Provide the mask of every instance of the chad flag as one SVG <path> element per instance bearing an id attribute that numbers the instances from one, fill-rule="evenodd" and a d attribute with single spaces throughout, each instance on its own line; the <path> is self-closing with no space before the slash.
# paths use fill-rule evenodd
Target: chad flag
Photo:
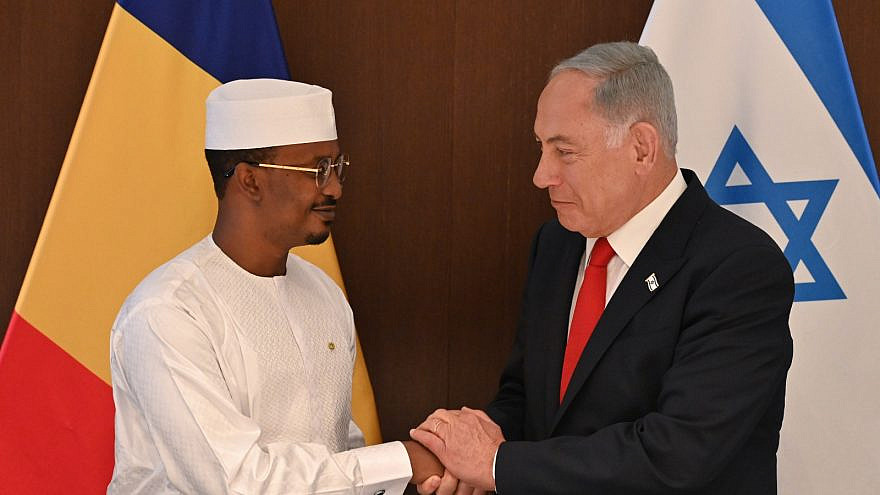
<path id="1" fill-rule="evenodd" d="M 104 493 L 113 469 L 113 408 L 109 369 L 109 330 L 125 295 L 150 271 L 210 232 L 217 209 L 210 178 L 202 152 L 204 145 L 204 99 L 218 84 L 239 78 L 290 78 L 270 1 L 247 0 L 197 1 L 153 0 L 119 0 L 114 9 L 84 102 L 0 355 L 0 493 Z M 355 371 L 354 414 L 369 444 L 380 441 L 372 393 L 361 356 Z M 331 242 L 297 252 L 323 269 L 341 285 L 341 277 Z"/>

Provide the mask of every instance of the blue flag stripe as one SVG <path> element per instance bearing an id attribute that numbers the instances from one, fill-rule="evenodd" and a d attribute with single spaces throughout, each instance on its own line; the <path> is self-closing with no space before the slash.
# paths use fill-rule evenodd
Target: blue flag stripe
<path id="1" fill-rule="evenodd" d="M 864 125 L 833 8 L 830 0 L 797 2 L 796 16 L 792 9 L 792 3 L 776 0 L 755 0 L 799 65 L 824 104 L 863 168 L 876 193 L 880 196 L 880 183 Z"/>
<path id="2" fill-rule="evenodd" d="M 236 0 L 118 0 L 119 5 L 172 45 L 185 56 L 222 83 L 241 78 L 269 78 L 290 79 L 289 73 L 271 1 Z"/>

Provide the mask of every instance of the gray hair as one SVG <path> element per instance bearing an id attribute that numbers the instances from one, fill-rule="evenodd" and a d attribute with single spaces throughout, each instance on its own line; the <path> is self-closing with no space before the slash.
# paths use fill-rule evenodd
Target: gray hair
<path id="1" fill-rule="evenodd" d="M 633 123 L 640 121 L 648 122 L 657 127 L 666 156 L 674 158 L 677 141 L 677 120 L 671 79 L 651 49 L 631 42 L 614 42 L 594 45 L 556 65 L 549 74 L 551 79 L 562 71 L 577 70 L 599 81 L 595 89 L 594 100 L 599 114 L 611 124 L 606 131 L 606 142 L 609 147 L 619 146 L 626 132 Z"/>

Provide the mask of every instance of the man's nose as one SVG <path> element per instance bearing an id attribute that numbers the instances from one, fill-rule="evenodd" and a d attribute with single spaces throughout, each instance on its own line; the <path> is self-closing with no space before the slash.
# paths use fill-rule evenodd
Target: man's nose
<path id="1" fill-rule="evenodd" d="M 546 153 L 542 152 L 540 158 L 533 176 L 533 182 L 535 186 L 541 189 L 544 189 L 554 185 L 558 185 L 559 181 L 558 172 L 553 164 L 551 159 L 547 157 Z"/>
<path id="2" fill-rule="evenodd" d="M 328 181 L 321 190 L 322 194 L 335 199 L 339 199 L 342 195 L 342 183 L 339 179 L 337 174 L 334 169 L 330 174 Z"/>

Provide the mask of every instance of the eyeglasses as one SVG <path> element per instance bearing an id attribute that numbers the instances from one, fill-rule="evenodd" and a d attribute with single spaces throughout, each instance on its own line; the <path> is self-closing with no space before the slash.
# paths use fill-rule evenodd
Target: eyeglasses
<path id="1" fill-rule="evenodd" d="M 320 189 L 325 187 L 329 182 L 332 170 L 335 168 L 337 177 L 340 183 L 344 182 L 346 175 L 346 171 L 350 163 L 347 155 L 341 153 L 334 162 L 330 157 L 320 158 L 317 162 L 315 168 L 298 166 L 299 165 L 286 165 L 252 162 L 244 162 L 253 166 L 296 171 L 315 174 L 315 178 L 316 186 Z M 224 174 L 224 177 L 231 177 L 234 173 L 235 167 L 234 167 Z"/>

